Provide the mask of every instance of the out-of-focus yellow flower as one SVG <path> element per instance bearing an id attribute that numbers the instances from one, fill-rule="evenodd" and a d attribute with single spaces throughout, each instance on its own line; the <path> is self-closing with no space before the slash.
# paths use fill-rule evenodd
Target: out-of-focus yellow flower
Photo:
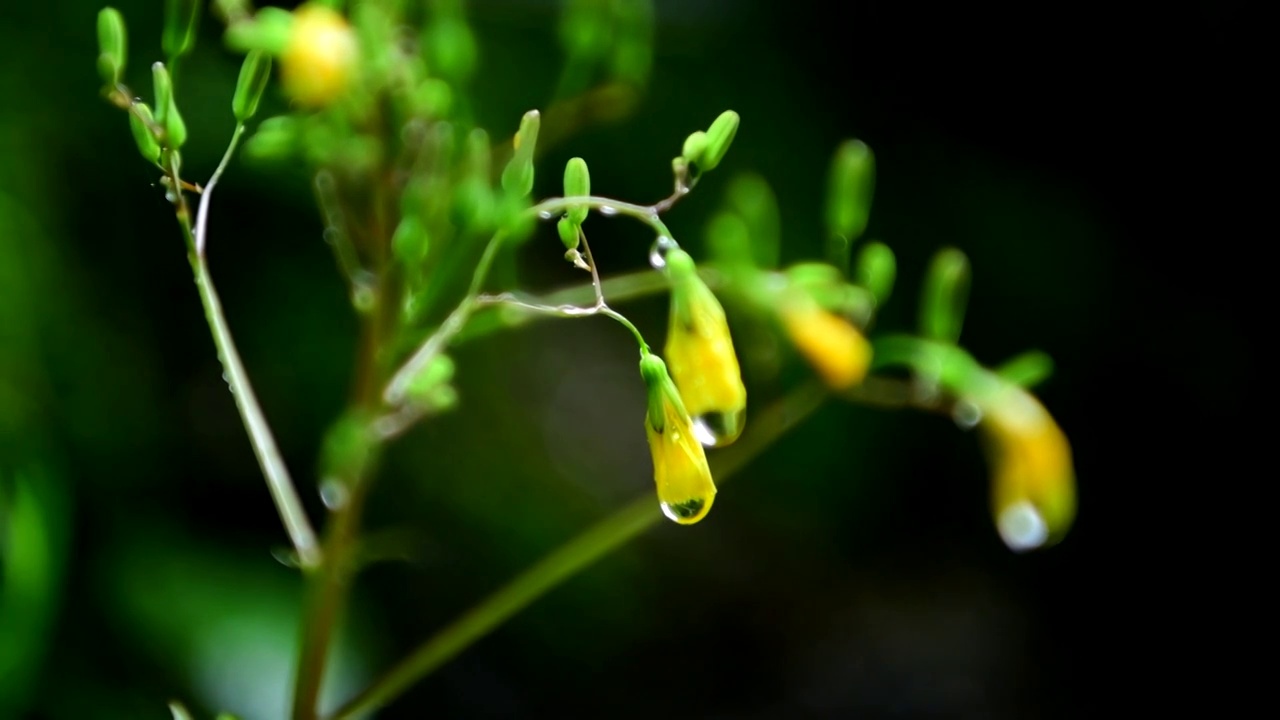
<path id="1" fill-rule="evenodd" d="M 979 426 L 983 432 L 992 469 L 992 509 L 997 527 L 1005 544 L 1015 551 L 1025 551 L 1055 543 L 1067 532 L 1074 518 L 1076 507 L 1075 482 L 1071 451 L 1067 438 L 1042 404 L 1026 390 L 1010 384 L 993 398 L 981 404 L 983 416 Z"/>
<path id="2" fill-rule="evenodd" d="M 797 292 L 781 299 L 778 308 L 779 316 L 786 333 L 799 352 L 809 361 L 826 384 L 834 390 L 846 390 L 861 383 L 868 371 L 872 355 L 871 344 L 854 325 L 844 318 L 823 308 L 808 295 Z"/>
<path id="3" fill-rule="evenodd" d="M 704 444 L 715 446 L 729 444 L 740 435 L 745 421 L 746 391 L 723 308 L 715 296 L 698 275 L 692 258 L 682 250 L 674 249 L 666 255 L 666 264 L 672 284 L 670 321 L 665 351 L 670 371 L 687 411 L 706 431 L 700 438 Z"/>
<path id="4" fill-rule="evenodd" d="M 655 355 L 646 352 L 640 363 L 641 373 L 648 390 L 648 407 L 646 417 L 646 432 L 651 451 L 658 498 L 663 512 L 670 519 L 681 524 L 694 524 L 706 516 L 712 506 L 716 492 L 703 447 L 693 432 L 692 421 L 668 372 L 665 363 Z"/>
<path id="5" fill-rule="evenodd" d="M 329 104 L 345 92 L 351 81 L 357 61 L 357 43 L 353 30 L 342 15 L 329 7 L 308 3 L 295 10 L 288 43 L 281 57 L 281 79 L 286 94 L 300 104 L 311 107 L 321 107 Z"/>

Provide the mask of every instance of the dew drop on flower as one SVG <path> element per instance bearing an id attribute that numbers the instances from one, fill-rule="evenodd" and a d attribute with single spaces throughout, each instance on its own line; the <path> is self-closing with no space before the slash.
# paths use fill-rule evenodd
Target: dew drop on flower
<path id="1" fill-rule="evenodd" d="M 327 508 L 331 510 L 336 510 L 341 508 L 346 505 L 349 499 L 349 492 L 346 486 L 340 481 L 333 478 L 327 478 L 320 483 L 319 492 L 322 501 Z"/>
<path id="2" fill-rule="evenodd" d="M 298 553 L 293 548 L 279 546 L 271 548 L 271 554 L 274 559 L 286 567 L 291 568 L 297 568 L 301 567 L 301 562 Z"/>
<path id="3" fill-rule="evenodd" d="M 666 265 L 666 255 L 672 250 L 678 248 L 678 244 L 671 238 L 665 235 L 657 237 L 651 249 L 649 258 L 651 266 L 656 269 L 663 269 Z"/>
<path id="4" fill-rule="evenodd" d="M 1037 508 L 1031 503 L 1025 500 L 1010 504 L 1001 511 L 997 520 L 997 527 L 1000 535 L 1007 547 L 1016 552 L 1023 552 L 1035 549 L 1044 544 L 1049 534 L 1047 523 Z"/>
<path id="5" fill-rule="evenodd" d="M 661 502 L 661 510 L 670 520 L 682 524 L 688 524 L 699 518 L 704 512 L 708 505 L 705 498 L 694 498 L 678 503 Z"/>
<path id="6" fill-rule="evenodd" d="M 695 436 L 704 447 L 712 448 L 725 446 L 731 444 L 738 438 L 745 426 L 745 409 L 731 412 L 710 412 L 693 418 L 692 428 Z"/>
<path id="7" fill-rule="evenodd" d="M 965 430 L 973 429 L 982 419 L 983 415 L 981 408 L 974 402 L 967 400 L 960 400 L 952 407 L 952 417 L 957 426 Z"/>

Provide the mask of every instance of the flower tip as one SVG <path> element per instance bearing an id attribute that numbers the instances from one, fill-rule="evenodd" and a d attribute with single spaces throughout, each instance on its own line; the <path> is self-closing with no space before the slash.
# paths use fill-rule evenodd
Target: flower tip
<path id="1" fill-rule="evenodd" d="M 713 503 L 715 495 L 714 491 L 704 496 L 691 498 L 678 502 L 661 501 L 660 506 L 664 515 L 678 524 L 687 525 L 695 524 L 702 520 L 709 512 Z"/>

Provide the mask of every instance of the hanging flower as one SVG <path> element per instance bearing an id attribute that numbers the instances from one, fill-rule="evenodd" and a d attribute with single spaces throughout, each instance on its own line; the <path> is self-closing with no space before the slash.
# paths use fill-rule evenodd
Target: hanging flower
<path id="1" fill-rule="evenodd" d="M 1071 451 L 1067 438 L 1049 413 L 1035 397 L 1022 388 L 1008 384 L 990 400 L 981 403 L 982 419 L 979 426 L 983 432 L 992 469 L 992 509 L 998 530 L 1006 545 L 1016 551 L 1026 551 L 1054 543 L 1066 533 L 1074 517 L 1076 508 L 1075 481 Z"/>
<path id="2" fill-rule="evenodd" d="M 328 7 L 308 2 L 295 11 L 288 41 L 281 58 L 281 79 L 286 94 L 301 105 L 312 107 L 322 107 L 331 103 L 345 92 L 351 81 L 357 61 L 357 45 L 355 36 L 346 19 L 339 13 Z"/>
<path id="3" fill-rule="evenodd" d="M 698 275 L 692 258 L 682 250 L 673 249 L 665 257 L 672 288 L 670 320 L 665 352 L 671 373 L 687 411 L 701 426 L 700 438 L 705 445 L 714 446 L 731 443 L 741 434 L 745 420 L 746 392 L 723 308 L 715 296 Z"/>
<path id="4" fill-rule="evenodd" d="M 669 374 L 665 363 L 657 356 L 646 352 L 641 359 L 640 369 L 648 391 L 648 405 L 645 425 L 652 456 L 657 494 L 662 510 L 667 517 L 680 524 L 695 524 L 707 515 L 712 505 L 716 491 L 702 446 L 694 434 L 691 419 Z"/>
<path id="5" fill-rule="evenodd" d="M 778 313 L 786 334 L 797 349 L 809 362 L 827 385 L 834 390 L 846 390 L 861 383 L 868 371 L 872 355 L 871 344 L 853 324 L 846 319 L 822 307 L 808 294 L 796 291 L 780 299 Z"/>

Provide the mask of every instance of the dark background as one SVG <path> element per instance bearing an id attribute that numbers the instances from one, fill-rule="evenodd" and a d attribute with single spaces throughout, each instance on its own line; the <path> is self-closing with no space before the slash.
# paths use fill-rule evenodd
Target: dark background
<path id="1" fill-rule="evenodd" d="M 881 331 L 912 329 L 919 278 L 933 250 L 952 244 L 970 254 L 975 276 L 963 343 L 990 365 L 1032 346 L 1051 353 L 1059 369 L 1039 392 L 1073 443 L 1081 502 L 1077 524 L 1062 546 L 1021 557 L 1003 548 L 987 514 L 986 471 L 974 437 L 943 418 L 830 404 L 727 485 L 708 520 L 691 529 L 663 524 L 553 592 L 424 682 L 379 717 L 603 716 L 752 717 L 1077 717 L 1132 704 L 1146 709 L 1205 687 L 1210 656 L 1193 649 L 1213 633 L 1190 603 L 1227 573 L 1207 541 L 1209 523 L 1250 512 L 1245 455 L 1258 431 L 1245 400 L 1259 390 L 1258 340 L 1267 331 L 1242 314 L 1259 300 L 1266 266 L 1253 258 L 1259 234 L 1243 220 L 1262 188 L 1250 172 L 1260 50 L 1235 6 L 1213 2 L 1142 13 L 1110 7 L 731 2 L 658 2 L 657 60 L 646 102 L 626 121 L 588 129 L 547 156 L 534 193 L 553 194 L 565 158 L 587 157 L 597 193 L 648 202 L 669 190 L 669 160 L 685 135 L 732 107 L 744 120 L 730 157 L 667 220 L 697 257 L 704 223 L 734 171 L 758 171 L 772 183 L 782 209 L 785 262 L 819 256 L 826 166 L 838 141 L 857 136 L 875 149 L 879 175 L 869 234 L 899 253 L 898 291 L 876 324 Z M 38 462 L 65 509 L 54 528 L 65 540 L 65 569 L 46 637 L 21 676 L 0 679 L 0 704 L 26 702 L 17 717 L 165 718 L 164 701 L 269 718 L 288 692 L 299 583 L 269 552 L 285 541 L 217 365 L 172 216 L 130 141 L 124 117 L 96 96 L 94 3 L 64 0 L 45 4 L 6 2 L 0 13 L 0 190 L 11 216 L 0 240 L 0 262 L 24 267 L 25 293 L 0 294 L 0 320 L 28 328 L 27 343 L 0 349 L 21 403 L 11 399 L 0 465 Z M 375 566 L 360 579 L 336 681 L 343 695 L 507 578 L 612 509 L 651 490 L 631 342 L 607 322 L 551 323 L 459 349 L 461 409 L 413 432 L 398 445 L 373 497 L 368 526 L 404 530 L 416 562 Z M 356 327 L 301 173 L 236 162 L 218 193 L 211 231 L 211 262 L 247 366 L 295 477 L 308 489 L 320 434 L 343 405 Z M 551 93 L 560 60 L 552 2 L 472 2 L 483 58 L 474 93 L 481 118 L 500 135 Z M 206 177 L 223 150 L 237 65 L 207 17 L 196 57 L 186 65 L 189 176 Z M 644 234 L 618 221 L 593 221 L 601 267 L 618 273 L 644 264 Z M 140 86 L 158 49 L 159 3 L 119 2 L 131 28 L 131 81 Z M 547 231 L 520 258 L 530 288 L 577 281 Z M 664 301 L 626 306 L 644 330 L 661 338 Z M 781 391 L 749 384 L 754 402 Z"/>

